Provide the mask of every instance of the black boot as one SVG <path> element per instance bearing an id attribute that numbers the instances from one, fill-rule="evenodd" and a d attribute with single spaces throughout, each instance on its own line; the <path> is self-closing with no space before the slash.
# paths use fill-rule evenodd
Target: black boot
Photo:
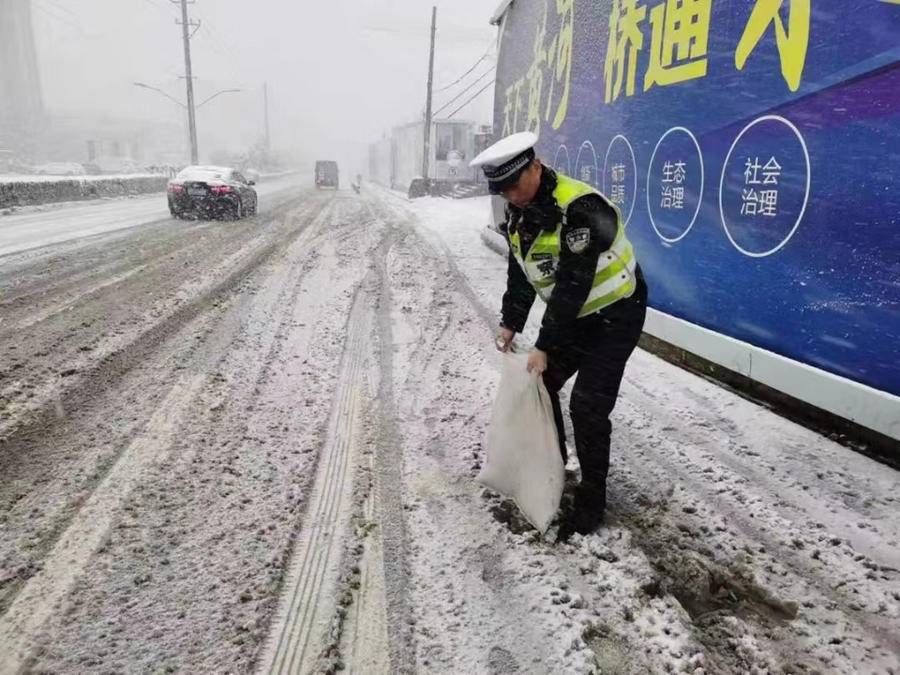
<path id="1" fill-rule="evenodd" d="M 606 503 L 606 494 L 605 483 L 599 483 L 583 481 L 576 487 L 572 509 L 561 526 L 559 532 L 559 540 L 565 541 L 574 533 L 585 535 L 592 533 L 603 523 Z"/>

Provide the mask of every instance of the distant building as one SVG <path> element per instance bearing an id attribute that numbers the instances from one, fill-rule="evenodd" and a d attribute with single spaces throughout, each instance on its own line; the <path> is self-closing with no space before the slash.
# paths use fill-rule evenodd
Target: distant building
<path id="1" fill-rule="evenodd" d="M 71 161 L 97 164 L 107 172 L 119 172 L 113 167 L 119 162 L 124 167 L 128 162 L 142 166 L 157 165 L 183 165 L 186 160 L 186 141 L 184 128 L 178 124 L 125 118 L 91 111 L 57 113 L 51 111 L 42 138 L 43 156 L 50 161 Z"/>
<path id="2" fill-rule="evenodd" d="M 390 135 L 369 146 L 369 179 L 392 188 L 406 190 L 414 179 L 421 177 L 424 148 L 424 121 L 418 121 L 392 128 Z M 468 162 L 474 157 L 479 130 L 475 123 L 463 120 L 437 119 L 432 123 L 428 179 L 445 183 L 473 183 L 478 181 L 481 172 L 468 167 Z"/>
<path id="3" fill-rule="evenodd" d="M 34 38 L 30 0 L 0 0 L 0 150 L 23 157 L 34 155 L 36 142 L 44 122 L 44 106 Z"/>

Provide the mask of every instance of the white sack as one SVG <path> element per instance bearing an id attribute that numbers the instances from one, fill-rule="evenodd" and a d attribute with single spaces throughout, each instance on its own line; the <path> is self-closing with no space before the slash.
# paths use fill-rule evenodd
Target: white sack
<path id="1" fill-rule="evenodd" d="M 564 484 L 564 469 L 550 399 L 541 377 L 527 372 L 527 354 L 504 353 L 500 387 L 493 407 L 491 420 L 486 439 L 486 463 L 478 477 L 479 482 L 512 499 L 527 518 L 541 533 L 545 532 L 559 507 Z"/>

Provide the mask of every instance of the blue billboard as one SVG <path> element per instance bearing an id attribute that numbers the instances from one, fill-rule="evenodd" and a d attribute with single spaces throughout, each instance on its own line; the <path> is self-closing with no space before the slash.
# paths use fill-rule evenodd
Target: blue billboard
<path id="1" fill-rule="evenodd" d="M 539 156 L 562 172 L 593 184 L 618 206 L 649 282 L 651 306 L 661 312 L 892 395 L 900 395 L 900 2 L 873 0 L 515 0 L 502 21 L 495 101 L 495 133 L 532 130 L 540 135 Z"/>

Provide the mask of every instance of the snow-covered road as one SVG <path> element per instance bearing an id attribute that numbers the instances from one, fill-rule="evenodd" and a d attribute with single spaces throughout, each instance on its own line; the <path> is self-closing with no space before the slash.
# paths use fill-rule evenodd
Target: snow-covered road
<path id="1" fill-rule="evenodd" d="M 132 197 L 24 207 L 9 215 L 0 215 L 0 256 L 32 249 L 48 245 L 139 226 L 170 219 L 165 193 Z M 308 176 L 293 176 L 261 183 L 257 188 L 262 209 L 266 207 L 266 201 L 286 188 L 309 184 Z"/>
<path id="2" fill-rule="evenodd" d="M 900 672 L 900 480 L 897 473 L 640 350 L 632 358 L 615 415 L 609 522 L 599 533 L 560 545 L 537 537 L 510 505 L 474 482 L 500 366 L 492 340 L 506 264 L 479 239 L 488 215 L 486 201 L 408 200 L 368 187 L 363 193 L 284 191 L 255 218 L 238 223 L 157 222 L 5 256 L 0 264 L 0 671 L 332 672 L 563 673 Z M 536 310 L 523 340 L 532 339 L 541 315 Z"/>

